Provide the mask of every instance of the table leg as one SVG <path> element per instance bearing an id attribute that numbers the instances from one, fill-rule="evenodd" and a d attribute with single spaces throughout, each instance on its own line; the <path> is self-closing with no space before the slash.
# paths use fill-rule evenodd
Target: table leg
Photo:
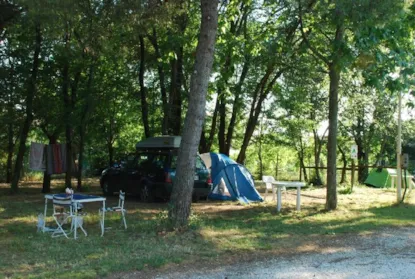
<path id="1" fill-rule="evenodd" d="M 46 222 L 47 206 L 48 200 L 46 197 L 45 200 L 44 215 L 43 226 L 42 230 L 43 234 L 45 232 Z"/>
<path id="2" fill-rule="evenodd" d="M 105 231 L 104 229 L 105 215 L 105 201 L 103 201 L 102 215 L 101 226 L 101 238 L 104 234 L 104 230 Z"/>
<path id="3" fill-rule="evenodd" d="M 281 210 L 281 186 L 277 186 L 277 211 L 280 212 Z"/>
<path id="4" fill-rule="evenodd" d="M 77 239 L 77 229 L 78 223 L 77 225 L 78 219 L 77 220 L 78 216 L 78 211 L 77 213 L 78 204 L 76 203 L 74 203 L 75 209 L 75 217 L 71 217 L 76 219 L 72 219 L 72 222 L 74 226 L 74 239 Z"/>
<path id="5" fill-rule="evenodd" d="M 299 186 L 297 186 L 297 202 L 296 200 L 297 204 L 296 207 L 297 211 L 300 211 L 301 207 L 301 187 Z"/>
<path id="6" fill-rule="evenodd" d="M 272 183 L 272 201 L 275 201 L 276 197 L 276 194 L 275 187 Z"/>

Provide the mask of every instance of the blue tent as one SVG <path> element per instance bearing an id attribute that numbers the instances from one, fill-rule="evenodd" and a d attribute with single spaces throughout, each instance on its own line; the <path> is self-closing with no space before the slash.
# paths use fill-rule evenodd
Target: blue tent
<path id="1" fill-rule="evenodd" d="M 211 167 L 211 175 L 213 183 L 213 188 L 209 196 L 210 199 L 217 200 L 238 200 L 242 202 L 247 203 L 254 201 L 263 201 L 263 199 L 255 188 L 254 181 L 251 174 L 249 172 L 244 166 L 237 163 L 225 155 L 210 152 L 210 153 L 201 155 L 201 157 L 206 163 L 207 167 Z M 207 157 L 210 160 L 206 160 Z"/>

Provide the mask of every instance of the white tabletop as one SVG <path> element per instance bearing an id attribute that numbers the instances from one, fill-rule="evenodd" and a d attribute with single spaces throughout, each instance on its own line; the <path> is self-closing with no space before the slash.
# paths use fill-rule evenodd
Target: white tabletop
<path id="1" fill-rule="evenodd" d="M 293 187 L 302 187 L 306 186 L 306 183 L 304 182 L 285 181 L 276 181 L 272 183 L 278 186 Z"/>

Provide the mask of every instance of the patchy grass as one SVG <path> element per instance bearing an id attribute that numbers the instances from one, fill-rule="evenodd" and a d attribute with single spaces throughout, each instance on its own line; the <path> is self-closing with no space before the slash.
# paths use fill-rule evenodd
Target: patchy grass
<path id="1" fill-rule="evenodd" d="M 303 189 L 302 194 L 302 212 L 295 212 L 295 190 L 283 191 L 283 209 L 281 213 L 276 213 L 276 205 L 269 195 L 266 202 L 247 206 L 236 203 L 204 202 L 193 204 L 190 229 L 186 233 L 169 232 L 162 230 L 166 215 L 167 205 L 162 203 L 142 204 L 136 198 L 128 196 L 126 201 L 128 230 L 122 230 L 120 216 L 107 214 L 106 225 L 112 227 L 101 238 L 98 217 L 98 204 L 87 204 L 85 210 L 89 213 L 84 222 L 89 237 L 81 235 L 78 240 L 59 238 L 52 239 L 48 233 L 36 233 L 37 215 L 43 211 L 44 201 L 39 184 L 28 182 L 23 185 L 20 195 L 9 196 L 7 185 L 0 185 L 0 278 L 89 278 L 104 277 L 118 272 L 139 270 L 186 262 L 204 262 L 215 261 L 225 254 L 229 257 L 239 257 L 249 251 L 255 253 L 284 253 L 314 251 L 319 249 L 316 240 L 334 235 L 370 233 L 383 227 L 400 226 L 415 226 L 415 204 L 414 194 L 408 198 L 405 204 L 395 205 L 396 191 L 355 186 L 352 193 L 338 196 L 339 209 L 332 212 L 324 212 L 325 196 L 325 189 Z M 89 191 L 96 194 L 100 194 L 96 181 L 88 181 Z M 107 200 L 108 205 L 116 204 L 117 198 L 113 196 Z M 61 188 L 61 183 L 53 184 L 55 191 Z M 47 224 L 53 224 L 50 217 Z"/>

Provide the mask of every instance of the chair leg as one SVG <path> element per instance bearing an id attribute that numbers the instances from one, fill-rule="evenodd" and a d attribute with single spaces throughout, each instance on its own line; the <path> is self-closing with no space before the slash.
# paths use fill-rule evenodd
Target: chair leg
<path id="1" fill-rule="evenodd" d="M 121 212 L 123 221 L 125 229 L 127 229 L 126 219 L 125 218 L 125 214 L 124 210 L 122 211 Z"/>
<path id="2" fill-rule="evenodd" d="M 77 229 L 80 228 L 82 232 L 83 232 L 85 236 L 87 236 L 87 232 L 86 231 L 83 227 L 83 221 L 82 217 L 78 216 L 74 216 L 73 219 L 74 220 L 72 224 L 73 224 L 74 232 L 74 237 L 76 240 L 77 236 Z"/>
<path id="3" fill-rule="evenodd" d="M 105 215 L 103 216 L 104 213 L 101 209 L 99 212 L 100 224 L 101 232 L 101 236 L 105 235 L 104 234 L 105 226 Z"/>
<path id="4" fill-rule="evenodd" d="M 54 217 L 54 218 L 58 226 L 58 227 L 52 234 L 53 239 L 54 237 L 58 237 L 63 235 L 67 238 L 69 238 L 68 236 L 63 229 L 62 225 L 63 225 L 63 223 L 67 220 L 65 219 L 62 223 L 62 224 L 59 222 L 55 216 Z"/>
<path id="5" fill-rule="evenodd" d="M 87 232 L 86 231 L 83 227 L 83 218 L 81 217 L 76 217 L 81 219 L 78 219 L 78 224 L 80 229 L 81 229 L 85 236 L 87 236 Z M 80 221 L 82 222 L 79 222 Z"/>

